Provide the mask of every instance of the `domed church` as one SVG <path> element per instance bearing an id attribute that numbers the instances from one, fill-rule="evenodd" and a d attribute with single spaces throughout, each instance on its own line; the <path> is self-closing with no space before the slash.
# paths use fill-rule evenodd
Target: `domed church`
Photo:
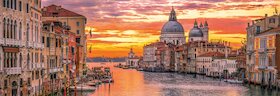
<path id="1" fill-rule="evenodd" d="M 169 21 L 166 23 L 164 25 L 161 30 L 160 42 L 169 43 L 171 43 L 175 45 L 182 45 L 186 43 L 186 39 L 183 26 L 177 21 L 176 13 L 173 7 L 172 8 L 169 18 Z"/>
<path id="2" fill-rule="evenodd" d="M 193 28 L 190 30 L 189 35 L 189 40 L 187 41 L 191 42 L 198 41 L 203 41 L 208 42 L 208 41 L 209 35 L 208 37 L 209 30 L 207 21 L 205 21 L 204 26 L 201 22 L 199 27 L 196 20 L 195 20 Z"/>

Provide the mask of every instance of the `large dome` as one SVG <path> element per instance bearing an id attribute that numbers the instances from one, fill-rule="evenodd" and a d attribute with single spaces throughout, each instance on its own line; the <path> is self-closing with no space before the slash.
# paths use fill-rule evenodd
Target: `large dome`
<path id="1" fill-rule="evenodd" d="M 195 28 L 192 28 L 189 34 L 189 37 L 203 37 L 203 33 L 201 29 L 197 27 L 193 27 Z"/>
<path id="2" fill-rule="evenodd" d="M 175 21 L 168 21 L 167 24 L 166 22 L 162 28 L 161 32 L 184 32 L 184 28 L 183 27 L 179 22 Z"/>

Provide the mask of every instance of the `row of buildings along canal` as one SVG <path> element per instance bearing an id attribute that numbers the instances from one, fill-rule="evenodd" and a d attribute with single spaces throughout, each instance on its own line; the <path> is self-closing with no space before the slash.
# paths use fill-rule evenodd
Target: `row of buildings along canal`
<path id="1" fill-rule="evenodd" d="M 72 84 L 70 83 L 81 78 L 85 66 L 86 50 L 86 37 L 85 33 L 86 17 L 65 9 L 60 6 L 52 5 L 41 8 L 41 0 L 2 0 L 0 3 L 0 72 L 0 96 L 31 96 L 46 95 L 57 92 L 61 90 L 66 90 Z"/>
<path id="2" fill-rule="evenodd" d="M 178 22 L 175 11 L 172 7 L 172 11 L 170 12 L 169 21 L 165 23 L 161 30 L 161 34 L 158 42 L 153 42 L 144 46 L 143 49 L 143 57 L 137 57 L 133 51 L 133 48 L 129 53 L 126 62 L 127 66 L 128 66 L 142 70 L 157 72 L 178 72 L 194 74 L 200 74 L 208 76 L 228 79 L 232 79 L 241 81 L 245 81 L 250 83 L 263 85 L 272 87 L 279 86 L 280 76 L 278 72 L 280 72 L 280 15 L 275 9 L 275 13 L 271 16 L 266 15 L 262 18 L 252 21 L 252 23 L 248 23 L 247 29 L 247 39 L 244 38 L 243 44 L 239 49 L 234 49 L 231 47 L 229 42 L 217 39 L 209 40 L 209 27 L 207 21 L 199 24 L 195 19 L 193 27 L 190 31 L 187 44 L 183 26 Z"/>

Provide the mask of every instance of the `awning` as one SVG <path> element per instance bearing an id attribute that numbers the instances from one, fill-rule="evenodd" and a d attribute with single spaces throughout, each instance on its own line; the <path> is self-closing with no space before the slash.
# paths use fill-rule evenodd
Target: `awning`
<path id="1" fill-rule="evenodd" d="M 13 47 L 3 47 L 3 51 L 5 52 L 18 53 L 19 52 L 19 48 Z"/>

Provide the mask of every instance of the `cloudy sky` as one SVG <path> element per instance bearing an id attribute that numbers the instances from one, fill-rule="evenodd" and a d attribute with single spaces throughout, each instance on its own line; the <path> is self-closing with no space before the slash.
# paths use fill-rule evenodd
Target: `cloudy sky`
<path id="1" fill-rule="evenodd" d="M 193 23 L 196 18 L 198 22 L 208 21 L 210 29 L 210 39 L 222 39 L 231 42 L 231 47 L 237 48 L 240 46 L 240 42 L 246 37 L 246 29 L 247 23 L 254 19 L 264 17 L 264 14 L 273 15 L 276 6 L 280 11 L 280 0 L 43 0 L 43 6 L 47 6 L 51 4 L 56 4 L 80 14 L 84 15 L 88 18 L 87 31 L 91 28 L 93 29 L 93 36 L 88 38 L 88 47 L 92 46 L 92 53 L 89 54 L 89 57 L 96 57 L 100 56 L 111 57 L 115 57 L 126 56 L 132 46 L 138 55 L 142 55 L 142 50 L 144 45 L 159 40 L 159 36 L 161 28 L 167 20 L 172 6 L 175 8 L 179 21 L 184 27 L 186 35 L 187 37 L 189 30 L 193 27 Z"/>

